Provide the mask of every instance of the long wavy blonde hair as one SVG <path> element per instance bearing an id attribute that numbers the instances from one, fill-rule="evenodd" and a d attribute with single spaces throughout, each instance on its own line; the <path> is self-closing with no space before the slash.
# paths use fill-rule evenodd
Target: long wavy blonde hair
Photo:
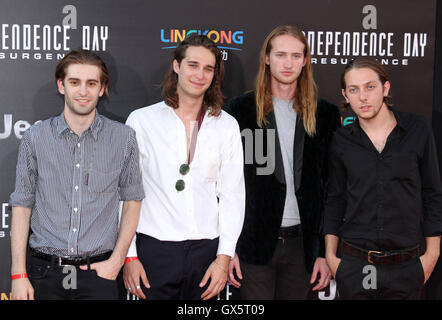
<path id="1" fill-rule="evenodd" d="M 255 93 L 257 108 L 257 123 L 259 127 L 267 123 L 266 117 L 273 109 L 271 86 L 271 78 L 270 67 L 266 63 L 266 56 L 269 56 L 272 48 L 272 40 L 281 35 L 290 35 L 302 42 L 304 45 L 304 56 L 306 59 L 306 63 L 301 72 L 297 80 L 297 85 L 294 98 L 295 100 L 294 107 L 298 116 L 303 120 L 304 128 L 309 136 L 313 136 L 316 131 L 317 88 L 315 83 L 313 77 L 310 49 L 306 38 L 300 29 L 296 27 L 288 25 L 276 27 L 266 38 L 260 52 L 260 61 L 259 69 L 255 84 L 256 89 Z"/>

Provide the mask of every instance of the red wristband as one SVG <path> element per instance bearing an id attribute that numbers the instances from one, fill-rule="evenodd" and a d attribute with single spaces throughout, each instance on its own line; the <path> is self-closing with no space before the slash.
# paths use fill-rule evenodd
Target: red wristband
<path id="1" fill-rule="evenodd" d="M 25 274 L 16 274 L 11 276 L 11 279 L 14 280 L 24 278 L 28 278 L 28 277 L 27 273 L 23 273 Z"/>
<path id="2" fill-rule="evenodd" d="M 138 260 L 138 257 L 129 257 L 125 259 L 124 264 L 137 260 Z"/>

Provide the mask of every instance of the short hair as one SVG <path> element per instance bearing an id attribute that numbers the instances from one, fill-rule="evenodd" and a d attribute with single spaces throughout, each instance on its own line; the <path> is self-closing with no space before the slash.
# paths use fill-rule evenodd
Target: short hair
<path id="1" fill-rule="evenodd" d="M 373 58 L 369 57 L 358 57 L 347 64 L 341 76 L 341 88 L 345 91 L 346 87 L 345 76 L 348 72 L 354 69 L 368 68 L 375 72 L 378 76 L 383 86 L 388 80 L 389 82 L 389 77 L 387 72 L 384 66 L 377 60 Z M 392 106 L 393 104 L 391 102 L 392 97 L 388 95 L 383 97 L 385 98 L 383 99 L 387 106 Z M 350 103 L 343 102 L 343 107 L 348 108 Z"/>
<path id="2" fill-rule="evenodd" d="M 104 95 L 109 98 L 108 90 L 109 84 L 109 73 L 107 68 L 103 60 L 96 54 L 91 51 L 82 49 L 75 49 L 77 50 L 72 50 L 66 54 L 63 58 L 58 64 L 55 71 L 55 80 L 65 80 L 67 68 L 72 64 L 84 64 L 96 66 L 100 69 L 101 73 L 100 78 L 101 85 L 105 87 Z"/>
<path id="3" fill-rule="evenodd" d="M 192 46 L 195 47 L 203 47 L 209 50 L 215 57 L 215 65 L 214 76 L 211 85 L 204 94 L 203 103 L 203 107 L 205 110 L 210 109 L 210 116 L 217 116 L 220 114 L 224 99 L 221 88 L 224 75 L 224 64 L 222 60 L 222 56 L 220 51 L 214 42 L 206 36 L 202 35 L 193 34 L 181 42 L 174 51 L 173 57 L 170 64 L 169 68 L 162 85 L 162 96 L 168 106 L 175 108 L 179 108 L 179 98 L 177 92 L 178 75 L 175 72 L 173 68 L 173 61 L 176 60 L 179 65 L 186 55 L 187 48 Z"/>

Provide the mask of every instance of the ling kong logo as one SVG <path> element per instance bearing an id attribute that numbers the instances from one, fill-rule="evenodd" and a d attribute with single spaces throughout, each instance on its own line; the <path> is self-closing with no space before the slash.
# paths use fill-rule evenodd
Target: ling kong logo
<path id="1" fill-rule="evenodd" d="M 161 49 L 169 49 L 176 48 L 177 44 L 193 34 L 205 35 L 209 38 L 216 43 L 219 49 L 238 51 L 242 51 L 242 46 L 244 43 L 244 30 L 228 30 L 204 29 L 174 29 L 160 29 L 160 37 L 162 45 Z"/>

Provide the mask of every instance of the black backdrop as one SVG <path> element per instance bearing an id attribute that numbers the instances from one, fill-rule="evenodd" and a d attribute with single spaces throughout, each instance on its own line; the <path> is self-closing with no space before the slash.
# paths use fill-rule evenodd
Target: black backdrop
<path id="1" fill-rule="evenodd" d="M 432 123 L 438 152 L 440 173 L 442 178 L 442 89 L 442 14 L 442 1 L 437 1 L 437 12 L 436 35 L 434 74 L 434 87 L 433 114 Z M 427 292 L 428 298 L 442 300 L 442 258 L 440 258 L 433 273 L 427 284 Z M 441 248 L 441 257 L 442 255 L 442 246 Z"/>
<path id="2" fill-rule="evenodd" d="M 110 99 L 100 102 L 99 112 L 113 119 L 124 122 L 131 110 L 160 101 L 159 86 L 168 66 L 172 48 L 181 37 L 191 30 L 207 34 L 219 43 L 226 65 L 226 76 L 223 89 L 227 99 L 253 88 L 258 62 L 258 53 L 264 38 L 277 24 L 291 24 L 299 26 L 309 38 L 314 62 L 314 71 L 321 96 L 336 104 L 340 104 L 339 76 L 348 59 L 365 54 L 375 56 L 385 64 L 391 76 L 393 101 L 397 109 L 423 114 L 432 120 L 439 151 L 442 160 L 442 134 L 441 60 L 441 5 L 436 6 L 436 0 L 393 0 L 389 1 L 373 0 L 331 0 L 219 1 L 190 0 L 185 2 L 128 0 L 124 1 L 93 0 L 89 1 L 27 0 L 0 0 L 0 164 L 0 199 L 2 203 L 0 221 L 0 299 L 10 299 L 10 240 L 9 235 L 11 216 L 7 203 L 14 186 L 17 149 L 23 131 L 31 124 L 61 112 L 63 99 L 57 94 L 53 74 L 57 63 L 68 49 L 83 47 L 97 51 L 108 64 L 111 75 Z M 335 294 L 333 285 L 331 290 L 320 293 L 319 299 L 333 299 Z M 441 280 L 435 276 L 430 281 L 437 285 Z M 348 123 L 350 115 L 343 114 L 343 122 Z M 233 290 L 229 289 L 221 298 L 226 298 Z M 438 286 L 429 286 L 434 292 Z"/>

